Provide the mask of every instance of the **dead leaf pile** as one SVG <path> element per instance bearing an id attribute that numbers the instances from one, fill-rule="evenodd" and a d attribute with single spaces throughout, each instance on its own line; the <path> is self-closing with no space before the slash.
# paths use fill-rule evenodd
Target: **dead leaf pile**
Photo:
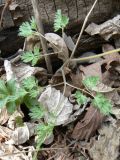
<path id="1" fill-rule="evenodd" d="M 118 128 L 112 125 L 113 124 L 107 125 L 103 124 L 100 130 L 99 131 L 99 139 L 94 141 L 94 144 L 93 145 L 89 150 L 90 157 L 95 160 L 99 160 L 97 159 L 104 160 L 116 160 L 118 158 L 119 160 L 119 153 L 120 137 L 120 127 L 118 127 Z"/>

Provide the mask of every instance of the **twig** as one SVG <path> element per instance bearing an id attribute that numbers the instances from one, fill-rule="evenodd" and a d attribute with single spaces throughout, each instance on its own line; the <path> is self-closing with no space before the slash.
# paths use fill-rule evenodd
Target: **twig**
<path id="1" fill-rule="evenodd" d="M 2 155 L 0 155 L 1 158 L 2 156 L 2 158 L 7 156 L 11 156 L 23 153 L 25 153 L 34 152 L 32 153 L 37 152 L 39 151 L 35 149 L 35 150 L 28 151 L 30 150 L 26 151 L 23 151 L 19 152 L 21 151 L 18 152 L 10 153 Z M 59 149 L 64 150 L 69 148 L 73 148 L 74 147 L 67 146 L 66 147 L 60 148 L 41 148 L 40 151 L 44 151 L 53 150 L 61 150 Z"/>
<path id="2" fill-rule="evenodd" d="M 61 69 L 62 73 L 62 74 L 64 85 L 63 95 L 65 95 L 66 87 L 67 81 L 66 83 L 66 78 L 64 73 L 64 69 Z"/>
<path id="3" fill-rule="evenodd" d="M 70 86 L 71 87 L 81 91 L 93 97 L 94 99 L 94 96 L 89 92 L 85 90 L 75 86 L 70 84 L 67 82 L 66 81 L 66 85 Z"/>
<path id="4" fill-rule="evenodd" d="M 44 37 L 44 31 L 42 22 L 41 17 L 39 12 L 39 8 L 37 7 L 39 7 L 38 3 L 39 5 L 38 0 L 31 0 L 32 4 L 35 17 L 38 29 L 38 30 Z M 45 39 L 41 36 L 40 37 L 41 43 L 44 54 L 47 53 L 48 53 L 47 44 Z M 45 56 L 45 58 L 47 69 L 49 73 L 52 73 L 52 67 L 50 59 L 48 56 Z"/>
<path id="5" fill-rule="evenodd" d="M 76 50 L 81 37 L 87 22 L 89 17 L 95 6 L 98 0 L 95 0 L 94 3 L 91 8 L 86 17 L 82 26 L 82 29 L 81 30 L 78 38 L 74 48 L 70 57 L 70 59 L 72 59 L 74 55 Z"/>
<path id="6" fill-rule="evenodd" d="M 96 55 L 92 56 L 91 56 L 80 58 L 76 58 L 69 60 L 72 61 L 82 61 L 91 59 L 96 58 L 97 58 L 107 55 L 117 52 L 120 52 L 120 48 L 112 50 Z"/>

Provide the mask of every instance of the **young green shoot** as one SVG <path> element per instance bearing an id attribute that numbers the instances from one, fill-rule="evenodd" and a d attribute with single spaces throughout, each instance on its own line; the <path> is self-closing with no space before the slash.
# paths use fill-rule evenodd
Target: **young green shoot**
<path id="1" fill-rule="evenodd" d="M 26 63 L 31 62 L 32 66 L 35 66 L 40 58 L 41 58 L 40 49 L 38 47 L 34 47 L 34 50 L 32 51 L 28 51 L 22 54 L 21 57 L 22 61 Z"/>
<path id="2" fill-rule="evenodd" d="M 96 93 L 96 94 L 91 101 L 92 101 L 92 105 L 100 110 L 101 113 L 105 115 L 109 115 L 110 114 L 112 109 L 112 105 L 108 99 L 102 94 L 100 93 Z M 99 77 L 93 76 L 92 76 L 85 78 L 83 81 L 83 83 L 86 89 L 88 89 L 93 90 L 91 89 L 97 85 L 99 81 Z M 83 104 L 87 101 L 87 97 L 83 95 L 80 91 L 76 91 L 75 96 L 76 100 L 79 105 Z M 92 92 L 91 90 L 90 92 Z"/>
<path id="3" fill-rule="evenodd" d="M 60 9 L 58 9 L 55 16 L 54 23 L 54 30 L 55 32 L 61 29 L 63 30 L 67 25 L 69 21 L 69 18 L 66 16 L 62 15 L 62 13 Z"/>
<path id="4" fill-rule="evenodd" d="M 26 37 L 34 35 L 37 31 L 37 27 L 34 17 L 32 17 L 30 21 L 31 22 L 23 22 L 19 29 L 19 36 Z"/>

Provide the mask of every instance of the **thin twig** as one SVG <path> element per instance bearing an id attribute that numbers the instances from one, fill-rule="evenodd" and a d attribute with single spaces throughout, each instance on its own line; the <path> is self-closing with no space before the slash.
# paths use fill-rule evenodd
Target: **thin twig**
<path id="1" fill-rule="evenodd" d="M 0 155 L 1 158 L 2 156 L 2 158 L 7 156 L 11 156 L 23 153 L 28 153 L 33 152 L 31 153 L 38 152 L 38 150 L 36 149 L 34 150 L 30 150 L 32 151 L 27 150 L 29 151 L 24 151 L 11 153 L 6 154 L 2 155 Z M 74 147 L 67 146 L 66 147 L 60 148 L 41 148 L 40 151 L 44 151 L 53 150 L 64 150 L 69 148 L 73 148 Z"/>
<path id="2" fill-rule="evenodd" d="M 79 42 L 82 35 L 87 22 L 89 17 L 95 6 L 98 0 L 95 0 L 94 3 L 91 8 L 86 17 L 82 26 L 82 29 L 81 30 L 78 38 L 74 48 L 70 57 L 70 59 L 72 59 L 74 55 L 77 48 Z"/>
<path id="3" fill-rule="evenodd" d="M 96 55 L 92 56 L 91 56 L 80 58 L 76 58 L 69 60 L 72 61 L 82 61 L 92 59 L 101 57 L 107 55 L 112 54 L 116 52 L 120 52 L 120 48 L 112 50 Z"/>
<path id="4" fill-rule="evenodd" d="M 38 0 L 31 0 L 32 4 L 35 17 L 38 29 L 38 30 L 44 37 L 44 31 L 42 22 L 40 13 L 39 12 L 39 8 L 37 7 L 39 7 L 38 3 L 39 5 Z M 47 53 L 48 53 L 47 44 L 45 39 L 41 36 L 40 37 L 41 43 L 44 54 Z M 47 69 L 49 73 L 52 73 L 52 67 L 50 59 L 48 56 L 45 56 L 45 58 Z"/>
<path id="5" fill-rule="evenodd" d="M 64 84 L 63 95 L 65 95 L 66 87 L 66 82 L 67 84 L 66 79 L 64 72 L 64 69 L 61 69 L 62 73 L 63 80 Z"/>
<path id="6" fill-rule="evenodd" d="M 71 87 L 81 91 L 93 97 L 94 99 L 94 96 L 89 92 L 85 90 L 75 86 L 70 84 L 67 82 L 66 81 L 66 85 L 70 86 Z"/>

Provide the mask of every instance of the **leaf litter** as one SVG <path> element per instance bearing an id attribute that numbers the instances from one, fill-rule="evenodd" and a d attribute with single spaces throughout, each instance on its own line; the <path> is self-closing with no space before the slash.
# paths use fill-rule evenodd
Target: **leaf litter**
<path id="1" fill-rule="evenodd" d="M 35 151 L 35 144 L 39 144 L 39 139 L 41 140 L 40 144 L 42 145 L 41 150 L 38 154 L 38 159 L 47 159 L 51 158 L 55 160 L 68 160 L 66 159 L 75 160 L 83 159 L 85 160 L 89 159 L 98 160 L 115 160 L 119 159 L 120 153 L 119 154 L 120 140 L 120 126 L 119 122 L 120 118 L 120 93 L 119 89 L 120 85 L 120 56 L 118 52 L 104 56 L 93 61 L 89 60 L 78 63 L 76 63 L 71 67 L 72 63 L 63 67 L 63 70 L 65 75 L 65 79 L 63 78 L 62 72 L 61 68 L 55 68 L 55 71 L 53 75 L 48 74 L 44 66 L 40 67 L 39 62 L 44 64 L 44 58 L 37 60 L 35 66 L 31 66 L 30 61 L 26 64 L 22 62 L 12 63 L 9 61 L 5 61 L 4 66 L 6 73 L 0 77 L 8 81 L 14 78 L 18 89 L 21 87 L 23 80 L 34 75 L 37 79 L 38 84 L 44 86 L 39 94 L 32 94 L 32 96 L 36 95 L 36 97 L 24 97 L 27 103 L 22 103 L 22 105 L 16 105 L 16 110 L 13 114 L 9 114 L 7 110 L 7 102 L 0 110 L 0 159 L 5 160 L 15 160 L 13 159 L 22 160 L 32 160 L 33 154 Z M 75 46 L 71 36 L 67 36 L 64 32 L 62 37 L 54 33 L 46 33 L 45 36 L 50 53 L 55 53 L 59 59 L 61 59 L 64 64 L 69 57 L 69 55 Z M 120 34 L 117 25 L 119 21 L 119 16 L 100 25 L 90 24 L 86 30 L 90 35 L 99 34 L 107 40 L 115 34 Z M 33 51 L 36 46 L 41 47 L 39 36 L 37 35 L 31 35 L 26 38 L 23 52 L 29 51 Z M 115 49 L 111 44 L 105 44 L 100 48 L 104 52 Z M 98 55 L 91 51 L 83 53 L 83 58 L 87 56 Z M 30 108 L 25 109 L 26 104 L 30 107 L 31 101 L 34 106 L 34 111 Z M 63 95 L 63 91 L 65 86 L 65 80 L 67 81 L 66 85 L 65 92 Z M 108 32 L 111 25 L 113 26 L 112 31 Z M 39 135 L 36 135 L 36 128 L 39 130 Z M 35 112 L 32 114 L 27 112 L 33 111 Z M 29 116 L 33 115 L 33 119 Z M 94 29 L 91 30 L 91 25 Z M 31 29 L 31 34 L 34 32 Z M 38 53 L 37 58 L 40 58 Z M 33 103 L 37 100 L 38 103 Z M 39 123 L 39 128 L 36 127 Z M 36 108 L 40 110 L 37 112 Z M 65 18 L 67 23 L 68 19 Z M 33 21 L 30 22 L 34 25 Z M 32 90 L 36 86 L 33 86 Z M 42 109 L 38 108 L 42 106 Z M 109 121 L 106 121 L 108 117 Z M 101 102 L 99 102 L 101 98 Z"/>

